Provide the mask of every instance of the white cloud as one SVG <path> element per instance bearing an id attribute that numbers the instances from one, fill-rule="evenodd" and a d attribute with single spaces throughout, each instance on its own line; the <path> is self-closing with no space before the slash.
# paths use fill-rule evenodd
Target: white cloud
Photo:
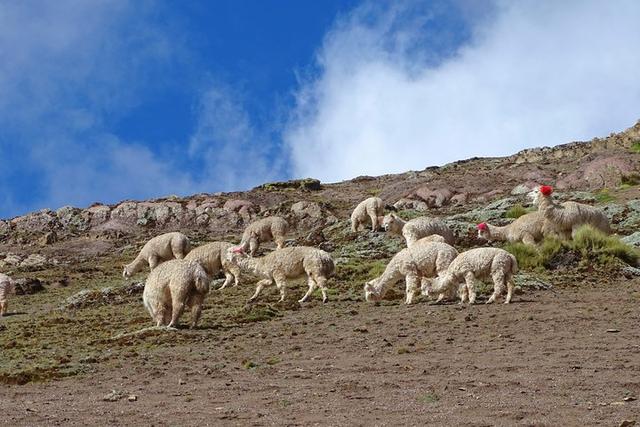
<path id="1" fill-rule="evenodd" d="M 475 156 L 505 155 L 526 147 L 552 145 L 604 135 L 631 126 L 640 116 L 640 81 L 634 71 L 640 69 L 640 25 L 640 3 L 633 1 L 604 2 L 600 1 L 520 1 L 492 3 L 490 13 L 474 20 L 470 39 L 441 61 L 434 60 L 432 49 L 441 46 L 438 33 L 430 31 L 432 10 L 415 8 L 416 2 L 406 2 L 401 6 L 380 12 L 368 3 L 340 21 L 326 37 L 317 57 L 319 73 L 314 79 L 302 83 L 297 95 L 297 104 L 284 135 L 285 142 L 291 151 L 296 176 L 313 176 L 330 182 L 364 174 L 380 174 L 403 171 Z"/>

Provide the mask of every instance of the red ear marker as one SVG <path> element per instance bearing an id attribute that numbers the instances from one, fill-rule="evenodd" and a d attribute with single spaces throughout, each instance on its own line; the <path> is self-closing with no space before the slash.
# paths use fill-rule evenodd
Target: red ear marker
<path id="1" fill-rule="evenodd" d="M 548 196 L 552 194 L 553 190 L 552 186 L 544 185 L 542 186 L 541 186 L 539 190 L 544 196 Z"/>

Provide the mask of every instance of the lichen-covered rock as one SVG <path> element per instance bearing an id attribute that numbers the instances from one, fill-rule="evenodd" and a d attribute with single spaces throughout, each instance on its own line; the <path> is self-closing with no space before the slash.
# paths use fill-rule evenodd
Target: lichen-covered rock
<path id="1" fill-rule="evenodd" d="M 88 227 L 95 227 L 102 224 L 106 222 L 110 219 L 111 209 L 110 207 L 105 205 L 99 204 L 95 204 L 82 211 L 80 215 Z"/>
<path id="2" fill-rule="evenodd" d="M 614 188 L 620 185 L 626 177 L 640 173 L 640 169 L 637 158 L 633 158 L 627 155 L 616 154 L 614 155 L 602 155 L 584 164 L 574 172 L 558 180 L 557 185 L 558 189 L 569 189 L 586 188 L 591 189 L 610 188 Z"/>
<path id="3" fill-rule="evenodd" d="M 30 254 L 27 258 L 20 262 L 20 267 L 27 268 L 40 268 L 45 266 L 51 263 L 47 258 L 42 255 L 38 254 Z"/>
<path id="4" fill-rule="evenodd" d="M 0 236 L 5 236 L 9 234 L 11 230 L 11 226 L 9 221 L 0 220 Z"/>
<path id="5" fill-rule="evenodd" d="M 43 209 L 43 210 L 26 215 L 14 218 L 11 222 L 13 229 L 19 232 L 23 232 L 34 233 L 52 230 L 61 227 L 56 214 L 51 209 Z"/>
<path id="6" fill-rule="evenodd" d="M 56 213 L 58 220 L 63 228 L 68 229 L 74 229 L 80 231 L 85 230 L 88 226 L 86 219 L 82 215 L 82 210 L 71 206 L 65 206 L 58 209 Z"/>
<path id="7" fill-rule="evenodd" d="M 405 198 L 402 198 L 392 205 L 399 210 L 415 210 L 421 212 L 425 212 L 429 211 L 429 207 L 428 207 L 427 203 L 421 200 L 413 200 Z"/>
<path id="8" fill-rule="evenodd" d="M 418 199 L 424 201 L 428 207 L 433 208 L 439 208 L 447 204 L 454 194 L 454 192 L 447 188 L 431 189 L 427 187 L 420 187 L 410 194 L 408 198 L 414 199 Z"/>
<path id="9" fill-rule="evenodd" d="M 640 248 L 640 231 L 639 231 L 629 235 L 621 238 L 620 240 L 625 243 L 632 246 L 637 247 L 635 248 Z"/>
<path id="10" fill-rule="evenodd" d="M 112 219 L 128 223 L 136 223 L 140 216 L 138 212 L 138 207 L 136 202 L 123 202 L 118 205 L 111 210 L 110 217 Z"/>

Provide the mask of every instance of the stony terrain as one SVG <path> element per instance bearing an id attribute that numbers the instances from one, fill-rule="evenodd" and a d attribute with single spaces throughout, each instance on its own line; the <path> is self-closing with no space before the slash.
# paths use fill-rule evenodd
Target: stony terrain
<path id="1" fill-rule="evenodd" d="M 405 218 L 421 215 L 441 216 L 457 232 L 460 249 L 486 244 L 475 237 L 475 223 L 484 220 L 506 224 L 509 209 L 527 202 L 525 194 L 536 183 L 554 184 L 561 198 L 599 205 L 606 211 L 618 233 L 630 244 L 640 244 L 640 122 L 624 132 L 588 142 L 523 151 L 507 158 L 472 159 L 418 171 L 325 184 L 311 179 L 264 185 L 247 192 L 171 197 L 157 200 L 42 211 L 0 222 L 0 270 L 20 279 L 17 296 L 10 301 L 9 316 L 0 320 L 0 423 L 15 425 L 133 425 L 314 424 L 555 425 L 640 423 L 640 311 L 640 271 L 621 262 L 600 266 L 587 254 L 565 253 L 543 269 L 525 269 L 515 278 L 520 287 L 513 304 L 462 308 L 455 304 L 431 305 L 424 299 L 409 307 L 402 305 L 400 286 L 382 303 L 366 304 L 362 297 L 362 283 L 382 271 L 388 259 L 403 246 L 401 239 L 378 232 L 350 233 L 348 219 L 352 207 L 365 198 L 376 194 Z M 210 292 L 198 330 L 165 331 L 153 328 L 140 300 L 143 273 L 126 282 L 121 278 L 121 265 L 131 260 L 148 237 L 170 230 L 182 230 L 197 244 L 218 239 L 237 242 L 247 222 L 271 214 L 285 215 L 295 228 L 288 243 L 318 246 L 332 253 L 338 273 L 331 283 L 330 304 L 322 305 L 317 294 L 302 307 L 295 301 L 304 293 L 303 286 L 291 288 L 287 302 L 277 305 L 276 289 L 266 289 L 257 304 L 244 305 L 254 288 L 249 277 L 241 287 Z"/>

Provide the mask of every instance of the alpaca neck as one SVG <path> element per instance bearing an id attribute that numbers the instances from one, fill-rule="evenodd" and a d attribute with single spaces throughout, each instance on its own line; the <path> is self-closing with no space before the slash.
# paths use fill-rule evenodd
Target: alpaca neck
<path id="1" fill-rule="evenodd" d="M 382 292 L 386 287 L 394 285 L 396 282 L 402 278 L 402 276 L 396 263 L 391 261 L 383 273 L 376 282 L 376 289 L 378 293 Z"/>
<path id="2" fill-rule="evenodd" d="M 241 269 L 255 273 L 261 275 L 265 275 L 262 259 L 253 258 L 249 257 L 240 257 L 237 261 L 238 265 Z"/>
<path id="3" fill-rule="evenodd" d="M 488 228 L 490 235 L 490 239 L 496 241 L 503 241 L 507 240 L 507 235 L 508 227 L 510 226 L 495 226 L 488 224 L 486 224 Z"/>
<path id="4" fill-rule="evenodd" d="M 147 266 L 148 264 L 148 260 L 140 255 L 138 255 L 133 261 L 126 266 L 128 271 L 130 275 L 132 275 L 142 270 L 146 264 Z"/>
<path id="5" fill-rule="evenodd" d="M 552 221 L 556 220 L 557 215 L 561 212 L 558 211 L 562 208 L 553 201 L 550 196 L 545 196 L 541 195 L 539 202 L 538 211 L 543 215 L 545 219 Z"/>
<path id="6" fill-rule="evenodd" d="M 391 232 L 396 234 L 401 235 L 404 228 L 407 222 L 402 219 L 398 217 L 395 217 L 395 224 L 393 224 L 390 230 Z"/>

